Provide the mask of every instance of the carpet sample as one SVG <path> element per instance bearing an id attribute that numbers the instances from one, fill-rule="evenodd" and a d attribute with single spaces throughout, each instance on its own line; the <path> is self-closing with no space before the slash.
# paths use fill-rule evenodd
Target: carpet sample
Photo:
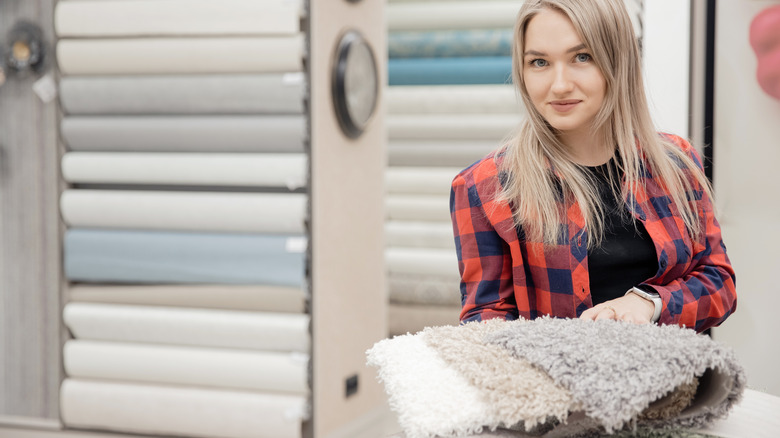
<path id="1" fill-rule="evenodd" d="M 654 401 L 662 398 L 679 387 L 690 384 L 695 377 L 702 377 L 701 381 L 712 379 L 706 386 L 716 392 L 707 397 L 707 388 L 703 388 L 701 400 L 671 419 L 655 421 L 654 427 L 701 427 L 715 419 L 725 416 L 733 404 L 738 401 L 745 387 L 745 376 L 732 351 L 716 343 L 708 337 L 678 326 L 641 325 L 611 320 L 593 322 L 576 319 L 539 318 L 531 323 L 512 324 L 505 330 L 486 336 L 485 342 L 501 346 L 517 357 L 526 359 L 550 375 L 554 381 L 570 391 L 576 400 L 580 401 L 586 415 L 596 420 L 609 433 L 633 422 Z"/>
<path id="2" fill-rule="evenodd" d="M 488 431 L 511 431 L 511 436 L 592 437 L 615 434 L 619 436 L 671 436 L 690 428 L 699 428 L 725 415 L 740 398 L 745 386 L 745 377 L 731 350 L 694 331 L 674 326 L 638 325 L 613 321 L 591 321 L 542 318 L 536 320 L 472 322 L 461 326 L 436 327 L 379 342 L 367 352 L 369 365 L 375 366 L 389 396 L 390 406 L 397 413 L 405 438 L 466 437 Z"/>

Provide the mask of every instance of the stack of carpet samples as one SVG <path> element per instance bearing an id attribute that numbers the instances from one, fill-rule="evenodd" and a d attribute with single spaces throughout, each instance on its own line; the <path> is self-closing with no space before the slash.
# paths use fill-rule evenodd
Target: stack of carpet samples
<path id="1" fill-rule="evenodd" d="M 727 415 L 731 407 L 740 399 L 746 384 L 744 372 L 731 350 L 692 330 L 676 326 L 640 325 L 616 321 L 590 321 L 544 317 L 535 320 L 474 322 L 459 326 L 436 327 L 378 342 L 367 352 L 369 365 L 376 367 L 406 438 L 461 437 L 492 431 L 508 436 L 582 437 L 635 434 L 659 436 L 700 428 Z"/>

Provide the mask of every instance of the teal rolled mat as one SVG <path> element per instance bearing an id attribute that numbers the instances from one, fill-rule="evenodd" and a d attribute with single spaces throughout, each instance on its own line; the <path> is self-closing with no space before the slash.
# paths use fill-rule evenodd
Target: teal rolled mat
<path id="1" fill-rule="evenodd" d="M 501 29 L 459 30 L 390 32 L 388 36 L 388 58 L 425 58 L 448 57 L 497 56 L 503 57 L 511 56 L 512 38 L 513 32 L 511 28 Z"/>
<path id="2" fill-rule="evenodd" d="M 69 280 L 80 282 L 139 283 L 238 284 L 262 284 L 301 287 L 303 282 L 306 241 L 303 236 L 289 235 L 237 234 L 123 231 L 91 229 L 70 229 L 65 233 L 64 252 L 65 275 Z"/>
<path id="3" fill-rule="evenodd" d="M 388 59 L 388 69 L 389 85 L 430 85 L 483 84 L 503 84 L 511 82 L 511 56 L 504 57 L 466 57 L 444 58 L 422 58 Z"/>

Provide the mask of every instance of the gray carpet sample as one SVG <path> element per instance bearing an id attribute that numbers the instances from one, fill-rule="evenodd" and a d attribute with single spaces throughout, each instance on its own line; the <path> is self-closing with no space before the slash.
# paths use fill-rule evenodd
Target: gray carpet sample
<path id="1" fill-rule="evenodd" d="M 745 375 L 731 350 L 692 330 L 674 326 L 640 325 L 612 320 L 595 322 L 576 319 L 539 318 L 532 323 L 511 324 L 506 329 L 486 335 L 485 342 L 502 346 L 512 354 L 537 366 L 551 376 L 555 382 L 570 391 L 575 399 L 580 402 L 587 417 L 595 420 L 609 433 L 628 427 L 647 426 L 657 429 L 671 429 L 681 427 L 699 427 L 726 415 L 733 404 L 738 401 L 745 387 Z M 691 404 L 677 416 L 670 419 L 655 420 L 639 417 L 652 403 L 665 397 L 679 387 L 691 386 L 695 378 L 699 378 L 699 388 Z"/>

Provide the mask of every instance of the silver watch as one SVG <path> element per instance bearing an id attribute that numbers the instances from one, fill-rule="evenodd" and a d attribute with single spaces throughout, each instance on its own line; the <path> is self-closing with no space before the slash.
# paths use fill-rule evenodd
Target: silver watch
<path id="1" fill-rule="evenodd" d="M 633 287 L 627 291 L 625 295 L 632 293 L 637 295 L 654 303 L 654 312 L 652 317 L 651 322 L 656 323 L 659 319 L 663 304 L 660 295 L 656 292 L 647 292 L 643 290 L 636 287 Z"/>

